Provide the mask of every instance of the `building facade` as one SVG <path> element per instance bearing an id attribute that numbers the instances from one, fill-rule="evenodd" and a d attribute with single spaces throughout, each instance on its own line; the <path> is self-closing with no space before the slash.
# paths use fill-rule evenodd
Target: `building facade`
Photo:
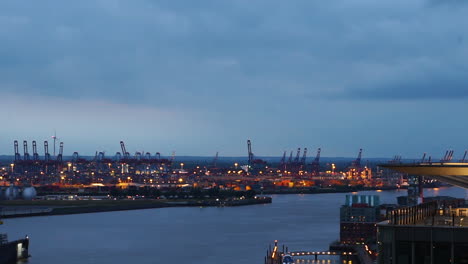
<path id="1" fill-rule="evenodd" d="M 348 244 L 365 243 L 375 241 L 377 229 L 376 224 L 380 221 L 379 198 L 377 195 L 346 195 L 346 204 L 341 207 L 340 212 L 340 242 L 343 244 Z"/>

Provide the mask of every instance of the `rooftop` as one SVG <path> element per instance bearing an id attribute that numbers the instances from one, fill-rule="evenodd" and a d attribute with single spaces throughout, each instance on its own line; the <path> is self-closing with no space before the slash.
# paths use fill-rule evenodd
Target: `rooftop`
<path id="1" fill-rule="evenodd" d="M 468 188 L 468 163 L 464 162 L 423 162 L 419 163 L 391 163 L 378 165 L 382 167 L 391 169 L 399 172 L 406 173 L 413 175 L 429 176 L 432 178 L 454 185 L 464 188 Z"/>
<path id="2" fill-rule="evenodd" d="M 468 226 L 468 208 L 465 204 L 467 202 L 460 203 L 460 200 L 448 200 L 444 201 L 436 201 L 425 203 L 415 206 L 396 209 L 392 211 L 388 216 L 388 220 L 379 223 L 379 225 L 410 226 L 423 226 L 452 227 L 467 228 Z"/>

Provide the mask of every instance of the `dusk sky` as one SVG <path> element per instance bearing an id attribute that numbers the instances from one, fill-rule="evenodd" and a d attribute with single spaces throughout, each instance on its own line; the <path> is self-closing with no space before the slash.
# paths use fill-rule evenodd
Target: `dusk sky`
<path id="1" fill-rule="evenodd" d="M 359 148 L 364 148 L 364 157 L 391 157 L 397 154 L 410 158 L 420 157 L 424 151 L 436 158 L 442 156 L 446 149 L 453 148 L 457 159 L 468 146 L 468 2 L 463 0 L 404 0 L 384 1 L 366 0 L 296 1 L 256 0 L 147 1 L 93 0 L 65 1 L 54 0 L 32 1 L 2 0 L 0 4 L 0 154 L 13 154 L 13 140 L 49 140 L 56 129 L 59 138 L 65 142 L 65 154 L 69 155 L 74 151 L 89 155 L 98 150 L 112 155 L 120 150 L 119 141 L 124 140 L 129 151 L 161 152 L 165 154 L 213 156 L 218 150 L 221 156 L 246 155 L 246 139 L 252 139 L 254 153 L 259 156 L 281 156 L 284 150 L 307 147 L 311 152 L 321 146 L 323 156 L 356 156 Z"/>

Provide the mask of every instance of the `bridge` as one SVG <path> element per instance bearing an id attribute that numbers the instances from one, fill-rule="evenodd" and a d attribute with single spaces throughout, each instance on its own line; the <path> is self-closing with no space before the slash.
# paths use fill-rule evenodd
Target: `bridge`
<path id="1" fill-rule="evenodd" d="M 464 162 L 422 162 L 420 163 L 410 163 L 406 164 L 402 163 L 394 163 L 384 164 L 378 165 L 382 167 L 391 169 L 399 172 L 406 173 L 413 176 L 427 176 L 443 182 L 444 182 L 467 189 L 468 187 L 468 163 Z"/>

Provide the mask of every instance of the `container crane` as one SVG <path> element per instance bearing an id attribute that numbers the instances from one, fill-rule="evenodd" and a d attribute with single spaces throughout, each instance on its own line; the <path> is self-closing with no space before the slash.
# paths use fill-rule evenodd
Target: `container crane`
<path id="1" fill-rule="evenodd" d="M 321 148 L 318 148 L 316 156 L 311 165 L 312 174 L 315 175 L 319 175 L 320 171 L 320 162 Z"/>
<path id="2" fill-rule="evenodd" d="M 15 155 L 14 159 L 16 161 L 14 162 L 19 161 L 21 160 L 21 156 L 19 152 L 19 149 L 18 142 L 16 139 L 14 142 L 14 151 Z"/>
<path id="3" fill-rule="evenodd" d="M 252 164 L 253 159 L 253 155 L 252 151 L 251 142 L 250 140 L 247 140 L 248 154 L 248 168 L 250 168 Z"/>
<path id="4" fill-rule="evenodd" d="M 441 162 L 450 162 L 452 160 L 454 152 L 453 150 L 447 150 L 445 154 L 443 159 L 441 159 Z"/>
<path id="5" fill-rule="evenodd" d="M 252 151 L 251 141 L 249 140 L 247 140 L 248 152 L 248 167 L 249 171 L 251 169 L 253 165 L 258 164 L 266 164 L 266 162 L 261 159 L 256 159 Z"/>
<path id="6" fill-rule="evenodd" d="M 130 154 L 131 153 L 127 152 L 125 145 L 123 141 L 120 141 L 121 148 L 122 152 L 122 154 L 125 160 L 131 159 L 130 158 Z"/>
<path id="7" fill-rule="evenodd" d="M 75 163 L 78 161 L 79 157 L 79 153 L 77 152 L 73 152 L 72 158 L 72 162 Z"/>
<path id="8" fill-rule="evenodd" d="M 114 158 L 116 162 L 117 160 L 117 162 L 121 160 L 122 156 L 120 152 L 116 152 L 116 153 Z"/>
<path id="9" fill-rule="evenodd" d="M 213 160 L 212 165 L 213 168 L 217 168 L 218 154 L 220 153 L 216 152 L 216 154 Z"/>
<path id="10" fill-rule="evenodd" d="M 60 142 L 59 149 L 59 153 L 57 157 L 57 161 L 61 163 L 62 161 L 63 163 L 63 149 L 64 145 L 63 142 Z"/>
<path id="11" fill-rule="evenodd" d="M 48 147 L 48 141 L 44 141 L 44 148 L 45 158 L 45 162 L 49 162 L 51 157 L 50 156 L 49 150 Z"/>
<path id="12" fill-rule="evenodd" d="M 303 156 L 302 156 L 301 160 L 301 164 L 304 168 L 306 164 L 307 154 L 307 150 L 308 152 L 307 148 L 304 148 Z"/>
<path id="13" fill-rule="evenodd" d="M 145 159 L 148 161 L 152 160 L 151 159 L 151 153 L 150 152 L 146 152 L 145 155 Z"/>
<path id="14" fill-rule="evenodd" d="M 466 162 L 466 158 L 468 153 L 468 150 L 465 150 L 463 158 L 460 160 L 460 162 L 465 163 Z"/>
<path id="15" fill-rule="evenodd" d="M 361 168 L 362 151 L 362 150 L 361 148 L 359 151 L 358 157 L 353 161 L 352 166 L 355 168 Z"/>
<path id="16" fill-rule="evenodd" d="M 30 160 L 30 156 L 28 152 L 28 147 L 27 142 L 25 139 L 23 142 L 23 153 L 24 151 L 23 157 L 25 161 L 26 161 Z"/>
<path id="17" fill-rule="evenodd" d="M 298 148 L 297 151 L 296 156 L 294 160 L 295 163 L 299 163 L 300 156 L 301 148 Z"/>
<path id="18" fill-rule="evenodd" d="M 37 151 L 37 145 L 36 141 L 32 141 L 33 155 L 33 160 L 35 161 L 39 161 L 39 155 Z"/>
<path id="19" fill-rule="evenodd" d="M 279 168 L 284 171 L 286 170 L 286 153 L 288 152 L 284 151 L 283 155 L 280 161 Z"/>

